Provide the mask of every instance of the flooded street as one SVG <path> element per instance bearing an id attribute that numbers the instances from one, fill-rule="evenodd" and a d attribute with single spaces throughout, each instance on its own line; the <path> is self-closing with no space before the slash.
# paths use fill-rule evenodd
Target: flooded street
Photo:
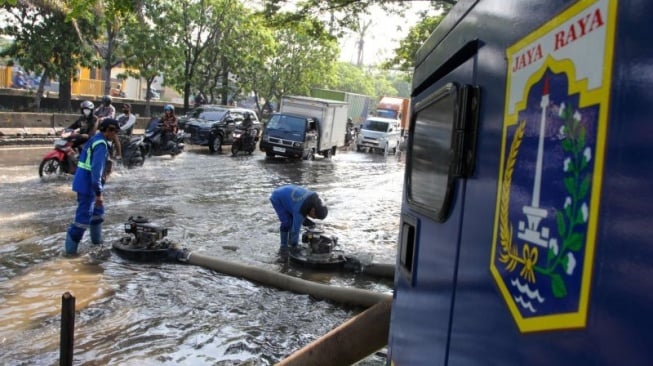
<path id="1" fill-rule="evenodd" d="M 80 246 L 81 256 L 72 259 L 61 256 L 66 229 L 74 217 L 77 196 L 71 191 L 71 176 L 44 182 L 38 178 L 38 163 L 49 147 L 0 148 L 0 354 L 2 365 L 58 365 L 61 295 L 68 290 L 76 297 L 75 365 L 272 365 L 364 310 L 264 286 L 196 266 L 172 263 L 136 263 L 113 254 L 102 261 L 87 255 L 92 246 L 87 232 Z M 332 286 L 352 287 L 392 294 L 392 281 L 348 272 L 318 272 L 290 265 L 278 259 L 278 221 L 268 198 L 273 189 L 287 183 L 300 184 L 319 193 L 330 209 L 324 228 L 337 236 L 341 249 L 365 262 L 395 263 L 405 160 L 399 156 L 340 151 L 330 160 L 301 161 L 269 160 L 258 150 L 251 156 L 210 155 L 207 147 L 193 147 L 177 157 L 153 157 L 142 167 L 129 170 L 118 166 L 110 176 L 105 195 L 106 215 L 103 227 L 105 247 L 125 236 L 123 225 L 130 216 L 143 216 L 168 228 L 168 239 L 193 252 L 280 272 Z M 385 365 L 383 352 L 361 361 L 359 365 Z"/>

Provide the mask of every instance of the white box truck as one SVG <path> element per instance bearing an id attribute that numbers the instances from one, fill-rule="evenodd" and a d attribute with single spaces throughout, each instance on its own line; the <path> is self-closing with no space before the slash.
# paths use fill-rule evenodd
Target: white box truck
<path id="1" fill-rule="evenodd" d="M 283 96 L 280 105 L 280 111 L 272 115 L 266 124 L 260 143 L 260 149 L 266 153 L 267 157 L 281 156 L 298 159 L 311 160 L 318 154 L 328 158 L 335 154 L 338 148 L 345 145 L 346 124 L 348 108 L 347 102 L 300 96 Z"/>

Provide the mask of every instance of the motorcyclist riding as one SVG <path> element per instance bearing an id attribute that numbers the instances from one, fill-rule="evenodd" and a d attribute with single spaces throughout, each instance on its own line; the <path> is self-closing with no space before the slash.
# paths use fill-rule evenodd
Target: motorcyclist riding
<path id="1" fill-rule="evenodd" d="M 114 119 L 116 111 L 114 106 L 112 104 L 112 99 L 110 95 L 106 95 L 102 97 L 101 102 L 102 104 L 93 112 L 98 118 L 100 124 L 104 118 L 109 118 Z"/>
<path id="2" fill-rule="evenodd" d="M 131 113 L 131 105 L 127 103 L 124 103 L 121 108 L 122 113 L 116 118 L 120 125 L 120 129 L 119 134 L 121 135 L 130 136 L 136 121 L 136 116 Z"/>
<path id="3" fill-rule="evenodd" d="M 93 115 L 94 105 L 91 101 L 85 100 L 80 105 L 80 111 L 82 115 L 67 128 L 70 129 L 79 129 L 79 135 L 73 146 L 79 153 L 85 142 L 96 133 L 99 124 L 97 117 Z"/>
<path id="4" fill-rule="evenodd" d="M 164 108 L 164 115 L 161 119 L 162 127 L 162 142 L 163 146 L 167 146 L 169 141 L 173 140 L 175 135 L 178 131 L 177 118 L 175 115 L 174 106 L 167 104 Z"/>
<path id="5" fill-rule="evenodd" d="M 241 123 L 240 128 L 244 130 L 245 131 L 244 138 L 243 142 L 249 143 L 250 139 L 252 139 L 251 132 L 253 125 L 252 117 L 250 112 L 245 112 L 243 115 L 243 120 Z"/>

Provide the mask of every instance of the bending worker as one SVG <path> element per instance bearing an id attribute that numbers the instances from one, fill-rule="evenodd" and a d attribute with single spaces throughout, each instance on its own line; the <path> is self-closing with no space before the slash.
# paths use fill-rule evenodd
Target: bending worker
<path id="1" fill-rule="evenodd" d="M 92 243 L 97 245 L 102 243 L 102 223 L 104 219 L 103 193 L 104 189 L 102 178 L 109 151 L 107 142 L 114 140 L 120 128 L 118 121 L 106 118 L 101 122 L 98 133 L 91 137 L 85 145 L 80 155 L 78 164 L 73 181 L 72 188 L 77 194 L 78 205 L 74 221 L 68 229 L 65 244 L 65 255 L 73 255 L 77 253 L 77 249 L 86 229 L 90 229 Z"/>
<path id="2" fill-rule="evenodd" d="M 296 185 L 284 185 L 274 190 L 271 195 L 270 200 L 275 210 L 280 221 L 280 250 L 287 250 L 289 245 L 293 248 L 297 247 L 299 242 L 299 235 L 301 227 L 307 217 L 323 220 L 328 215 L 328 210 L 326 206 L 319 197 L 317 193 Z"/>

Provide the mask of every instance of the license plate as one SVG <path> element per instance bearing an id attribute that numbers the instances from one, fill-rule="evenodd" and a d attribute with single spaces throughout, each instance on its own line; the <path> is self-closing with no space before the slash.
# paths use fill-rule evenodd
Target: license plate
<path id="1" fill-rule="evenodd" d="M 273 146 L 273 151 L 278 152 L 285 153 L 286 151 L 286 149 L 282 147 Z"/>

